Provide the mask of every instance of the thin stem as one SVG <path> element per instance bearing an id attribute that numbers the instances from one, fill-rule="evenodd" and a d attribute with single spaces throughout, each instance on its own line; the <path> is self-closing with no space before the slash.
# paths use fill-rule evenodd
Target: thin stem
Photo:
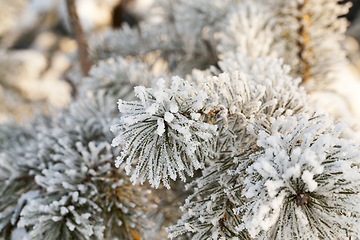
<path id="1" fill-rule="evenodd" d="M 75 0 L 66 0 L 69 17 L 71 26 L 73 30 L 74 35 L 78 45 L 78 56 L 82 73 L 83 76 L 88 76 L 88 72 L 91 66 L 88 57 L 87 42 L 85 37 L 80 23 L 79 20 L 75 3 Z"/>
<path id="2" fill-rule="evenodd" d="M 310 41 L 310 37 L 309 30 L 311 24 L 310 19 L 309 13 L 306 9 L 307 3 L 308 5 L 309 0 L 303 0 L 305 1 L 301 4 L 300 4 L 298 9 L 300 13 L 300 15 L 298 18 L 300 25 L 299 33 L 302 39 L 298 42 L 300 49 L 299 53 L 299 57 L 303 63 L 302 70 L 302 81 L 303 83 L 308 81 L 310 77 L 310 62 L 309 64 L 310 51 L 307 47 Z"/>

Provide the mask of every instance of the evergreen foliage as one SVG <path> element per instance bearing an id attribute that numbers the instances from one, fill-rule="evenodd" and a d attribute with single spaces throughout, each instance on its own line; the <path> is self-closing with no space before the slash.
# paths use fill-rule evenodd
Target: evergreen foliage
<path id="1" fill-rule="evenodd" d="M 26 124 L 0 124 L 0 236 L 6 240 L 21 228 L 25 233 L 24 239 L 163 239 L 165 227 L 170 239 L 218 240 L 285 239 L 358 239 L 360 235 L 360 149 L 358 144 L 341 136 L 346 124 L 332 121 L 328 115 L 316 109 L 308 99 L 308 92 L 323 88 L 325 84 L 333 79 L 333 74 L 345 60 L 343 51 L 338 42 L 346 28 L 346 22 L 338 17 L 347 11 L 348 5 L 338 5 L 336 0 L 229 0 L 223 1 L 157 0 L 152 10 L 153 17 L 161 17 L 162 21 L 143 21 L 134 29 L 125 24 L 121 29 L 108 31 L 90 41 L 90 54 L 94 63 L 88 76 L 76 81 L 79 98 L 71 103 L 69 109 L 56 110 L 47 116 L 40 115 Z M 173 196 L 186 199 L 181 208 L 181 214 L 170 204 Z M 164 208 L 171 217 L 162 215 Z"/>

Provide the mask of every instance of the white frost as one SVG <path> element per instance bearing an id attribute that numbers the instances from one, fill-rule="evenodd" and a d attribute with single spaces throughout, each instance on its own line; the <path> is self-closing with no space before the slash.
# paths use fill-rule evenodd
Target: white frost
<path id="1" fill-rule="evenodd" d="M 301 177 L 303 181 L 307 184 L 308 188 L 309 191 L 312 192 L 316 189 L 318 184 L 317 183 L 313 178 L 314 174 L 310 172 L 307 170 L 306 169 L 303 173 L 302 177 Z"/>
<path id="2" fill-rule="evenodd" d="M 157 126 L 157 131 L 156 131 L 159 136 L 162 136 L 165 131 L 165 127 L 164 120 L 162 118 L 158 118 L 157 122 L 158 128 Z"/>
<path id="3" fill-rule="evenodd" d="M 174 115 L 168 112 L 165 112 L 164 117 L 165 121 L 169 123 L 174 119 Z"/>

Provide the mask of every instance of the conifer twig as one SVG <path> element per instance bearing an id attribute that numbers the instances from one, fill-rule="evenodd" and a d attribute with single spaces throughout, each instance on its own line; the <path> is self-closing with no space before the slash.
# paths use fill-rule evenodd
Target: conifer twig
<path id="1" fill-rule="evenodd" d="M 300 41 L 298 41 L 299 46 L 300 50 L 299 53 L 299 57 L 303 63 L 302 70 L 302 81 L 303 83 L 308 81 L 310 77 L 310 65 L 309 61 L 310 49 L 306 48 L 308 44 L 310 41 L 310 37 L 309 30 L 311 22 L 310 21 L 310 17 L 308 12 L 304 11 L 309 1 L 310 0 L 304 0 L 302 4 L 299 5 L 299 9 L 300 15 L 298 19 L 300 23 L 300 26 L 299 33 L 301 37 Z"/>
<path id="2" fill-rule="evenodd" d="M 80 24 L 75 3 L 75 0 L 66 0 L 67 4 L 67 6 L 70 22 L 74 35 L 78 45 L 78 56 L 82 73 L 83 76 L 88 76 L 88 72 L 91 66 L 90 61 L 89 63 L 87 48 L 87 43 L 86 39 L 82 30 L 81 24 Z"/>

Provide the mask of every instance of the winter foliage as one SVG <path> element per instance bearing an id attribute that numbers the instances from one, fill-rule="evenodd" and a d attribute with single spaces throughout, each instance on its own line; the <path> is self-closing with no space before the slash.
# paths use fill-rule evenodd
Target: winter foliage
<path id="1" fill-rule="evenodd" d="M 13 169 L 19 168 L 17 175 L 11 176 L 2 183 L 3 200 L 9 210 L 2 212 L 2 230 L 6 231 L 7 224 L 30 228 L 29 239 L 109 239 L 113 238 L 124 239 L 131 239 L 132 231 L 141 232 L 147 225 L 145 215 L 146 210 L 149 206 L 145 197 L 146 191 L 142 191 L 141 188 L 134 189 L 123 172 L 114 166 L 114 156 L 119 152 L 119 148 L 112 148 L 109 143 L 113 136 L 109 130 L 112 120 L 117 114 L 103 95 L 99 95 L 93 100 L 87 100 L 82 103 L 74 103 L 69 111 L 61 112 L 57 118 L 51 120 L 47 127 L 43 126 L 38 131 L 31 149 L 27 150 L 26 145 L 22 147 L 22 153 L 17 149 L 14 155 L 10 155 L 14 150 L 10 149 L 9 154 L 5 149 L 2 160 L 2 170 L 7 161 L 12 164 Z M 22 195 L 6 195 L 10 191 L 14 191 L 14 188 L 26 190 Z M 11 163 L 9 158 L 17 156 L 18 162 Z"/>
<path id="2" fill-rule="evenodd" d="M 342 128 L 342 125 L 334 125 L 327 119 L 321 116 L 300 114 L 289 118 L 281 117 L 272 120 L 271 126 L 268 130 L 259 132 L 257 143 L 261 150 L 249 156 L 250 165 L 243 169 L 241 165 L 231 174 L 242 174 L 245 168 L 242 195 L 246 197 L 246 204 L 235 208 L 235 212 L 243 214 L 243 224 L 237 228 L 246 228 L 252 237 L 258 236 L 259 239 L 288 239 L 300 236 L 306 239 L 334 239 L 352 237 L 356 238 L 358 234 L 359 201 L 358 188 L 360 175 L 358 170 L 359 152 L 356 146 L 338 138 Z"/>
<path id="3" fill-rule="evenodd" d="M 333 80 L 336 72 L 346 60 L 339 42 L 347 26 L 346 21 L 339 17 L 348 11 L 349 5 L 340 5 L 334 0 L 227 0 L 223 1 L 157 0 L 149 10 L 149 16 L 132 28 L 124 22 L 121 29 L 108 29 L 100 35 L 89 37 L 89 54 L 93 64 L 87 76 L 73 80 L 81 74 L 76 66 L 72 68 L 69 75 L 76 93 L 68 109 L 53 109 L 47 114 L 37 114 L 35 118 L 24 123 L 0 124 L 0 239 L 56 239 L 122 239 L 126 240 L 153 239 L 233 240 L 268 239 L 358 239 L 360 235 L 360 149 L 358 143 L 343 136 L 347 123 L 332 121 L 330 116 L 322 110 L 317 109 L 309 99 L 310 94 Z M 12 25 L 10 16 L 7 23 L 0 27 L 0 31 Z M 12 10 L 15 3 L 6 2 L 6 6 Z M 181 201 L 180 212 L 175 206 Z M 6 80 L 11 83 L 11 74 Z"/>
<path id="4" fill-rule="evenodd" d="M 144 63 L 133 60 L 127 60 L 120 56 L 117 57 L 99 61 L 96 66 L 92 67 L 89 73 L 90 76 L 83 79 L 80 94 L 86 93 L 86 95 L 95 95 L 99 92 L 105 92 L 105 94 L 115 98 L 134 99 L 133 88 L 140 84 L 145 85 L 149 85 L 153 77 L 152 73 L 150 71 L 150 67 Z"/>
<path id="5" fill-rule="evenodd" d="M 200 169 L 204 167 L 204 162 L 211 157 L 211 150 L 204 149 L 200 149 L 200 146 L 211 145 L 210 141 L 215 137 L 216 127 L 210 124 L 205 123 L 199 120 L 201 115 L 198 111 L 202 110 L 207 96 L 205 92 L 201 91 L 195 91 L 195 86 L 184 80 L 174 76 L 170 90 L 164 88 L 165 80 L 161 78 L 157 81 L 158 89 L 147 89 L 140 86 L 135 88 L 135 94 L 141 101 L 126 102 L 119 99 L 119 111 L 123 114 L 120 125 L 114 125 L 112 129 L 117 129 L 122 132 L 113 140 L 112 145 L 117 146 L 124 140 L 126 143 L 125 149 L 117 160 L 117 165 L 119 165 L 126 159 L 127 172 L 130 172 L 130 168 L 133 160 L 138 157 L 136 169 L 132 177 L 132 181 L 139 181 L 143 182 L 148 177 L 152 186 L 158 187 L 161 178 L 166 187 L 170 188 L 168 177 L 175 181 L 178 173 L 181 179 L 185 180 L 184 172 L 191 176 L 193 175 L 193 169 Z"/>

